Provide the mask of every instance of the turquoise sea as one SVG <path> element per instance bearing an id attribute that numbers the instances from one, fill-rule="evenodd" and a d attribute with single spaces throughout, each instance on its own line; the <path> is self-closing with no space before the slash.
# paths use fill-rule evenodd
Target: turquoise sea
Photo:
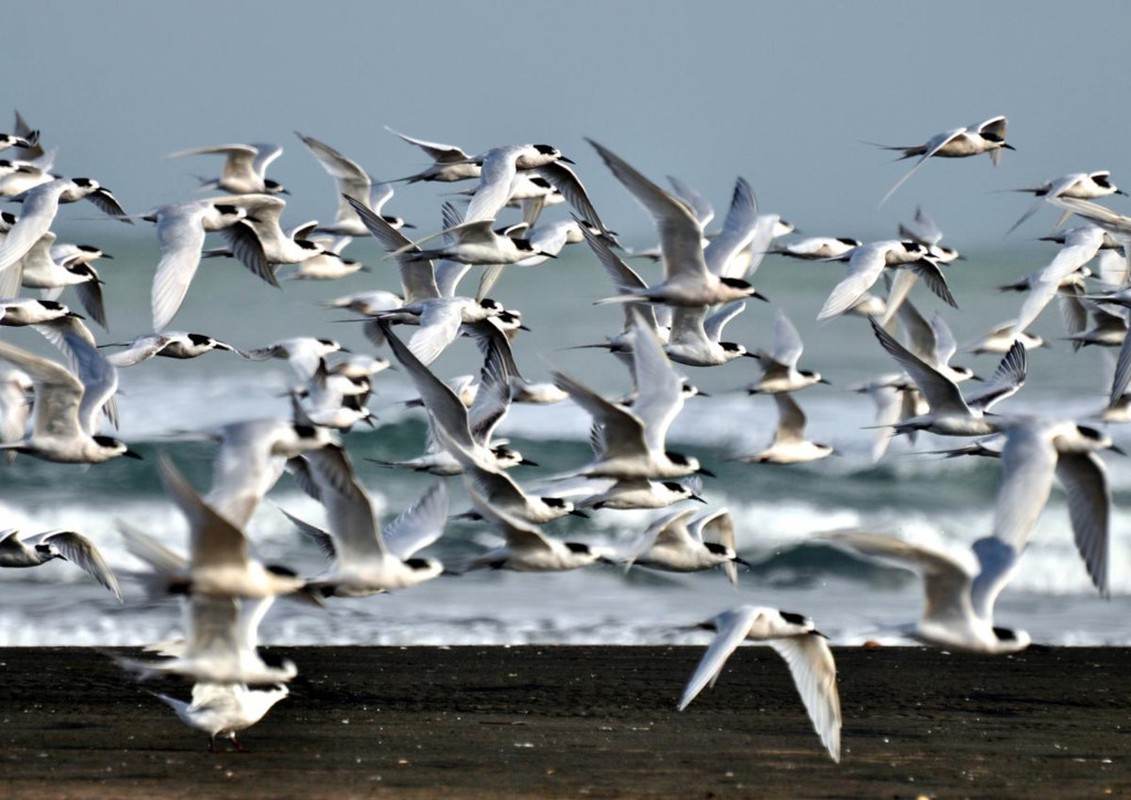
<path id="1" fill-rule="evenodd" d="M 802 362 L 833 382 L 796 395 L 809 418 L 810 437 L 834 445 L 841 455 L 807 466 L 744 465 L 727 458 L 768 444 L 776 419 L 773 401 L 739 391 L 758 373 L 751 358 L 710 369 L 684 368 L 692 381 L 711 396 L 689 399 L 669 439 L 717 473 L 702 489 L 711 507 L 728 506 L 736 517 L 740 554 L 755 565 L 734 589 L 720 572 L 680 576 L 603 566 L 565 574 L 478 573 L 442 579 L 392 595 L 336 601 L 323 611 L 289 602 L 278 602 L 261 629 L 267 643 L 450 644 L 479 643 L 657 643 L 683 640 L 681 627 L 742 603 L 766 604 L 810 615 L 836 643 L 891 639 L 890 627 L 916 618 L 923 604 L 920 584 L 912 574 L 865 564 L 813 541 L 819 531 L 857 525 L 958 551 L 990 530 L 1001 467 L 988 459 L 944 459 L 919 453 L 948 443 L 922 436 L 915 449 L 897 442 L 878 465 L 869 461 L 873 407 L 849 386 L 895 369 L 861 318 L 839 318 L 818 326 L 815 313 L 844 270 L 839 264 L 793 262 L 770 255 L 753 280 L 773 304 L 755 302 L 728 327 L 726 339 L 768 349 L 776 307 L 786 310 L 807 342 Z M 285 414 L 290 372 L 284 362 L 247 362 L 223 352 L 192 361 L 153 360 L 121 371 L 121 435 L 146 457 L 83 468 L 22 458 L 0 470 L 0 507 L 6 526 L 30 531 L 67 526 L 90 536 L 121 574 L 137 568 L 116 534 L 119 519 L 183 549 L 186 527 L 156 478 L 155 455 L 166 451 L 202 492 L 210 485 L 212 447 L 181 435 L 231 421 Z M 1028 630 L 1037 643 L 1131 645 L 1131 461 L 1106 453 L 1113 493 L 1111 600 L 1097 596 L 1075 551 L 1063 496 L 1056 488 L 1014 580 L 997 603 L 999 624 Z M 356 321 L 320 303 L 349 292 L 398 286 L 396 267 L 370 242 L 358 241 L 348 251 L 371 269 L 336 282 L 286 282 L 281 292 L 260 282 L 232 260 L 205 261 L 171 329 L 203 332 L 248 349 L 294 335 L 334 337 L 356 352 L 369 348 Z M 582 243 L 540 267 L 508 270 L 492 295 L 521 312 L 532 330 L 517 339 L 515 357 L 528 379 L 545 381 L 551 368 L 563 369 L 611 396 L 629 390 L 628 372 L 601 350 L 566 348 L 601 341 L 621 326 L 620 307 L 592 305 L 612 291 L 603 271 Z M 0 644 L 140 645 L 169 636 L 180 623 L 176 602 L 147 603 L 127 578 L 124 607 L 73 566 L 57 562 L 35 570 L 0 570 Z M 414 394 L 404 371 L 389 370 L 376 378 L 376 430 L 359 429 L 343 439 L 362 479 L 386 520 L 409 504 L 436 478 L 383 469 L 364 460 L 411 457 L 424 449 L 424 417 L 399 403 Z M 1103 406 L 1108 372 L 1095 347 L 1072 352 L 1052 306 L 1036 326 L 1054 345 L 1031 354 L 1029 382 L 999 411 L 1084 416 Z M 972 249 L 946 272 L 961 310 L 945 312 L 961 343 L 1014 315 L 1021 296 L 999 294 L 992 288 L 1048 263 L 1056 247 L 1019 239 L 1014 244 Z M 101 265 L 112 332 L 96 331 L 100 341 L 122 341 L 148 330 L 148 294 L 157 257 L 156 238 L 144 222 L 130 230 L 110 222 L 82 226 L 82 237 L 116 256 Z M 541 466 L 511 473 L 524 483 L 586 463 L 588 417 L 568 404 L 514 407 L 500 431 Z M 285 476 L 256 514 L 248 532 L 260 555 L 313 575 L 324 567 L 317 549 L 299 538 L 276 505 L 318 523 L 322 511 Z M 661 512 L 599 511 L 588 520 L 569 517 L 548 526 L 552 534 L 609 544 L 625 543 Z M 494 536 L 480 524 L 455 521 L 429 553 L 458 569 Z M 463 339 L 433 366 L 442 377 L 479 371 L 478 351 Z M 33 331 L 4 329 L 5 340 L 51 353 Z M 924 313 L 946 308 L 920 288 L 912 296 Z M 993 371 L 994 355 L 963 358 L 982 375 Z M 455 512 L 465 506 L 459 479 L 450 479 Z M 639 261 L 650 280 L 659 267 Z M 474 271 L 464 286 L 474 291 Z"/>

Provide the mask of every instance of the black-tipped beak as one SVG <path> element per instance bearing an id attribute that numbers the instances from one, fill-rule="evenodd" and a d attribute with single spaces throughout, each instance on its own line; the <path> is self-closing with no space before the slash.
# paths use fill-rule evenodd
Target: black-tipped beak
<path id="1" fill-rule="evenodd" d="M 743 566 L 748 569 L 752 569 L 753 565 L 749 562 L 736 555 L 732 560 L 735 563 Z"/>
<path id="2" fill-rule="evenodd" d="M 698 390 L 695 396 L 702 397 L 711 397 L 711 394 L 705 392 L 701 390 Z"/>
<path id="3" fill-rule="evenodd" d="M 290 191 L 285 188 L 279 188 L 277 191 L 278 194 L 282 194 L 290 196 Z"/>
<path id="4" fill-rule="evenodd" d="M 552 259 L 557 259 L 559 255 L 545 251 L 538 251 L 538 254 Z"/>
<path id="5" fill-rule="evenodd" d="M 956 256 L 955 260 L 961 261 L 965 261 L 969 259 L 965 256 L 966 255 L 960 254 Z"/>
<path id="6" fill-rule="evenodd" d="M 823 378 L 819 378 L 817 382 L 821 384 L 828 385 L 833 385 L 830 381 L 822 377 Z"/>
<path id="7" fill-rule="evenodd" d="M 985 382 L 984 378 L 976 374 L 971 374 L 970 379 L 979 382 Z"/>
<path id="8" fill-rule="evenodd" d="M 708 469 L 703 467 L 701 467 L 697 470 L 697 474 L 703 475 L 708 477 L 717 478 L 716 474 Z"/>
<path id="9" fill-rule="evenodd" d="M 558 161 L 573 165 L 577 163 L 563 155 L 559 157 Z"/>
<path id="10" fill-rule="evenodd" d="M 415 229 L 418 227 L 413 224 L 408 222 L 403 222 L 401 226 L 403 228 L 411 229 Z"/>
<path id="11" fill-rule="evenodd" d="M 750 358 L 759 359 L 759 358 L 758 354 L 750 352 L 746 352 L 741 355 L 744 357 Z"/>
<path id="12" fill-rule="evenodd" d="M 242 221 L 250 222 L 255 223 L 259 223 L 260 219 L 254 216 L 248 214 Z"/>
<path id="13" fill-rule="evenodd" d="M 541 466 L 536 462 L 525 458 L 521 458 L 518 465 L 533 466 Z"/>
<path id="14" fill-rule="evenodd" d="M 751 296 L 762 301 L 767 303 L 771 302 L 769 298 L 757 291 L 754 291 Z"/>
<path id="15" fill-rule="evenodd" d="M 524 324 L 520 324 L 517 329 L 529 332 L 533 330 Z"/>
<path id="16" fill-rule="evenodd" d="M 1108 449 L 1117 454 L 1126 457 L 1127 453 L 1124 449 L 1114 444 L 1112 444 Z"/>
<path id="17" fill-rule="evenodd" d="M 71 318 L 83 320 L 87 318 L 75 312 L 70 312 L 66 315 Z"/>
<path id="18" fill-rule="evenodd" d="M 580 517 L 585 519 L 589 519 L 590 515 L 584 511 L 577 509 L 573 509 L 567 513 L 570 515 Z"/>
<path id="19" fill-rule="evenodd" d="M 374 420 L 375 418 L 372 414 L 363 418 L 361 421 L 368 425 L 371 429 L 375 429 L 375 424 Z"/>
<path id="20" fill-rule="evenodd" d="M 1008 143 L 1003 142 L 1001 146 L 1001 148 L 1010 150 L 1012 151 L 1016 151 L 1015 147 Z"/>
<path id="21" fill-rule="evenodd" d="M 709 503 L 705 499 L 700 496 L 696 494 L 691 494 L 693 495 L 689 495 L 688 499 L 704 504 Z"/>
<path id="22" fill-rule="evenodd" d="M 122 454 L 123 456 L 137 460 L 144 460 L 143 456 L 137 452 L 127 448 Z"/>
<path id="23" fill-rule="evenodd" d="M 100 257 L 104 259 L 114 260 L 114 256 L 108 253 L 103 252 Z"/>

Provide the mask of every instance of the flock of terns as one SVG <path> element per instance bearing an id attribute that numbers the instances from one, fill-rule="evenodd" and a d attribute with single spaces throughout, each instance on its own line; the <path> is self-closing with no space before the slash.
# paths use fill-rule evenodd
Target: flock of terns
<path id="1" fill-rule="evenodd" d="M 620 551 L 548 536 L 541 527 L 562 516 L 600 509 L 662 508 L 703 499 L 698 459 L 666 448 L 667 430 L 695 390 L 673 365 L 716 366 L 745 356 L 759 360 L 763 374 L 746 391 L 774 397 L 780 421 L 770 446 L 741 460 L 793 464 L 825 458 L 833 448 L 808 440 L 797 393 L 824 380 L 799 366 L 804 347 L 794 325 L 779 311 L 769 351 L 723 340 L 724 327 L 759 294 L 749 280 L 766 254 L 847 263 L 847 274 L 832 290 L 818 317 L 863 316 L 899 370 L 858 387 L 877 400 L 876 460 L 895 434 L 923 431 L 966 438 L 948 454 L 1000 457 L 1003 471 L 992 531 L 974 543 L 969 562 L 890 536 L 859 531 L 828 532 L 823 539 L 850 552 L 916 570 L 925 581 L 926 610 L 905 633 L 924 642 L 975 652 L 1008 654 L 1028 646 L 1029 635 L 994 625 L 993 603 L 1012 578 L 1056 476 L 1065 488 L 1076 546 L 1099 593 L 1108 594 L 1110 494 L 1099 450 L 1115 448 L 1102 430 L 1072 420 L 994 414 L 991 408 L 1023 387 L 1030 351 L 1042 342 L 1026 328 L 1057 297 L 1075 341 L 1121 347 L 1105 421 L 1126 421 L 1131 346 L 1123 345 L 1131 299 L 1126 266 L 1131 220 L 1090 201 L 1117 192 L 1107 172 L 1079 173 L 1025 189 L 1037 198 L 1020 223 L 1049 202 L 1084 221 L 1051 237 L 1062 245 L 1053 260 L 1012 287 L 1025 293 L 1019 312 L 975 348 L 1002 355 L 997 371 L 974 392 L 959 388 L 973 373 L 949 362 L 958 347 L 942 315 L 924 319 L 909 299 L 918 281 L 953 307 L 945 266 L 960 257 L 922 210 L 889 242 L 822 237 L 776 243 L 793 225 L 759 210 L 749 183 L 739 177 L 720 232 L 706 233 L 715 212 L 695 190 L 674 178 L 666 190 L 600 143 L 589 142 L 612 173 L 654 219 L 659 249 L 629 253 L 605 224 L 568 158 L 549 144 L 500 146 L 479 154 L 390 132 L 431 157 L 430 166 L 400 182 L 473 182 L 465 209 L 444 202 L 442 231 L 410 240 L 406 221 L 383 213 L 394 191 L 330 145 L 300 133 L 300 140 L 336 182 L 338 204 L 333 223 L 280 227 L 287 189 L 265 175 L 282 147 L 241 144 L 183 150 L 170 157 L 223 156 L 223 172 L 203 185 L 217 194 L 130 216 L 107 188 L 91 178 L 66 178 L 52 172 L 55 155 L 17 113 L 14 132 L 0 137 L 0 196 L 22 203 L 0 226 L 0 325 L 33 326 L 60 349 L 65 365 L 0 341 L 0 358 L 10 365 L 3 384 L 2 450 L 65 463 L 90 464 L 136 453 L 100 429 L 117 421 L 117 372 L 158 356 L 187 360 L 220 349 L 251 359 L 285 358 L 296 376 L 289 418 L 240 421 L 210 432 L 218 445 L 211 490 L 201 495 L 165 454 L 156 459 L 160 479 L 191 529 L 187 556 L 123 522 L 127 549 L 148 567 L 134 576 L 152 596 L 177 595 L 185 604 L 185 637 L 153 645 L 151 657 L 119 661 L 139 676 L 174 675 L 193 681 L 191 702 L 160 695 L 188 725 L 232 741 L 283 697 L 296 666 L 266 663 L 256 648 L 258 623 L 280 595 L 311 603 L 409 588 L 452 570 L 419 553 L 440 537 L 449 518 L 448 489 L 439 480 L 396 519 L 381 525 L 338 434 L 371 419 L 367 404 L 374 377 L 392 362 L 379 356 L 349 355 L 333 340 L 298 337 L 243 351 L 204 334 L 167 331 L 205 258 L 234 257 L 261 279 L 335 279 L 365 267 L 343 255 L 352 237 L 373 236 L 397 264 L 402 286 L 340 297 L 328 305 L 357 313 L 373 346 L 386 348 L 413 381 L 430 424 L 426 453 L 388 466 L 462 477 L 476 517 L 504 539 L 466 567 L 555 572 L 605 561 L 684 573 L 719 567 L 737 581 L 734 523 L 726 509 L 665 511 L 631 547 Z M 586 242 L 614 286 L 604 303 L 623 308 L 623 327 L 600 344 L 628 366 L 634 388 L 626 397 L 606 398 L 572 375 L 554 371 L 550 383 L 529 382 L 515 362 L 510 341 L 524 329 L 521 314 L 486 295 L 507 270 L 549 263 L 568 245 Z M 71 286 L 91 320 L 106 327 L 96 247 L 59 244 L 51 230 L 60 205 L 82 199 L 127 224 L 154 222 L 161 252 L 152 287 L 152 329 L 107 356 L 81 317 L 57 300 Z M 730 653 L 745 639 L 768 643 L 786 660 L 816 731 L 832 760 L 840 759 L 840 713 L 833 654 L 810 618 L 770 608 L 743 606 L 703 624 L 719 632 L 684 690 L 680 710 L 718 678 Z M 569 399 L 592 416 L 592 461 L 539 484 L 519 485 L 508 469 L 530 461 L 493 434 L 512 402 L 555 403 Z M 326 530 L 286 513 L 300 531 L 320 546 L 330 565 L 314 578 L 256 560 L 243 531 L 285 468 L 326 511 Z M 116 576 L 90 541 L 74 531 L 51 531 L 26 537 L 10 530 L 0 541 L 0 566 L 30 567 L 59 557 L 76 562 L 122 600 Z M 989 155 L 995 162 L 1007 148 L 1005 117 L 997 117 L 894 150 L 916 160 L 885 200 L 930 159 Z M 460 336 L 472 338 L 483 357 L 479 379 L 442 380 L 429 366 Z M 625 259 L 647 256 L 662 262 L 663 279 L 648 282 Z M 460 294 L 460 282 L 473 267 L 481 268 L 476 294 Z M 571 208 L 567 218 L 545 223 L 542 212 L 562 202 Z M 500 218 L 517 206 L 522 220 L 507 224 Z M 204 248 L 213 231 L 225 246 Z"/>

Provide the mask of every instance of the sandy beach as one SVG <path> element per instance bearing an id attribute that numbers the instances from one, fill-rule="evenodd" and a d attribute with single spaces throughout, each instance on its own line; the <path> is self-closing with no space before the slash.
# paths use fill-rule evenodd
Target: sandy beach
<path id="1" fill-rule="evenodd" d="M 207 736 L 183 726 L 148 690 L 188 695 L 188 687 L 173 681 L 135 685 L 102 652 L 80 648 L 15 648 L 0 650 L 3 797 L 54 798 L 163 797 L 727 797 L 1129 797 L 1131 787 L 1131 649 L 1036 648 L 1016 656 L 992 659 L 919 648 L 836 649 L 844 716 L 842 764 L 830 762 L 812 731 L 782 661 L 768 648 L 744 647 L 730 660 L 715 690 L 706 691 L 683 713 L 675 711 L 676 699 L 702 652 L 702 647 L 441 647 L 330 647 L 269 649 L 300 665 L 293 693 L 240 739 L 250 752 L 207 753 Z"/>

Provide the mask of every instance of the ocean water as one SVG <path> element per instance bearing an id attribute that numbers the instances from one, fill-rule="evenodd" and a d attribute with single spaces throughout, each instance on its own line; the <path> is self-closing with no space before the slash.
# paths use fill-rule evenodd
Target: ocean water
<path id="1" fill-rule="evenodd" d="M 895 369 L 861 318 L 842 318 L 818 325 L 813 318 L 844 267 L 768 258 L 753 281 L 773 304 L 755 302 L 727 328 L 727 339 L 768 349 L 776 307 L 787 311 L 807 342 L 802 364 L 833 381 L 798 394 L 812 438 L 835 445 L 841 455 L 805 466 L 746 465 L 728 459 L 768 444 L 776 419 L 773 400 L 740 392 L 759 370 L 752 358 L 710 369 L 684 368 L 692 381 L 711 396 L 690 399 L 668 438 L 675 447 L 695 455 L 719 477 L 705 479 L 703 493 L 712 508 L 726 506 L 735 515 L 740 553 L 754 565 L 733 588 L 719 571 L 683 576 L 602 566 L 563 574 L 473 573 L 371 598 L 334 600 L 325 611 L 284 600 L 276 604 L 261 628 L 264 642 L 282 644 L 660 643 L 687 640 L 686 626 L 737 604 L 765 604 L 810 615 L 833 642 L 898 641 L 893 626 L 916 619 L 922 606 L 921 583 L 909 573 L 865 563 L 819 543 L 820 531 L 861 526 L 960 553 L 990 530 L 1001 466 L 986 458 L 945 460 L 922 453 L 951 443 L 924 435 L 915 447 L 898 441 L 879 464 L 869 462 L 871 402 L 848 387 Z M 186 527 L 156 478 L 155 455 L 166 451 L 203 493 L 211 480 L 212 447 L 184 435 L 236 420 L 286 414 L 289 371 L 283 362 L 248 363 L 223 352 L 192 361 L 153 360 L 121 372 L 121 435 L 146 457 L 86 467 L 51 464 L 25 457 L 0 470 L 0 510 L 6 525 L 29 532 L 64 526 L 91 537 L 122 577 L 128 601 L 122 607 L 74 566 L 58 562 L 30 570 L 0 570 L 0 645 L 142 645 L 174 634 L 181 623 L 176 602 L 147 603 L 127 574 L 140 566 L 125 552 L 117 531 L 119 520 L 141 528 L 176 548 L 185 548 Z M 1111 600 L 1097 596 L 1075 551 L 1063 495 L 1055 488 L 1016 577 L 997 603 L 998 624 L 1028 630 L 1038 643 L 1131 645 L 1131 460 L 1105 453 L 1113 491 Z M 348 315 L 321 306 L 326 299 L 369 288 L 397 288 L 396 268 L 369 243 L 357 242 L 350 251 L 371 269 L 337 282 L 288 282 L 280 292 L 261 283 L 233 261 L 206 261 L 171 329 L 202 331 L 247 349 L 295 335 L 332 336 L 356 352 L 371 350 Z M 568 348 L 601 341 L 621 327 L 621 309 L 591 302 L 612 292 L 597 261 L 580 244 L 545 266 L 507 271 L 492 295 L 521 312 L 532 331 L 519 337 L 515 356 L 528 379 L 545 380 L 551 368 L 563 369 L 610 395 L 629 390 L 627 371 L 601 350 Z M 403 371 L 387 371 L 376 378 L 378 427 L 346 434 L 345 444 L 383 519 L 393 517 L 438 478 L 384 469 L 365 460 L 405 458 L 422 453 L 425 427 L 421 413 L 400 406 L 414 392 Z M 1109 367 L 1093 347 L 1072 353 L 1052 307 L 1035 327 L 1055 344 L 1031 355 L 1029 382 L 1001 411 L 1084 416 L 1103 406 Z M 946 313 L 961 343 L 1016 314 L 1020 295 L 999 295 L 992 287 L 1044 265 L 1055 251 L 1024 242 L 1014 247 L 974 250 L 947 271 L 961 310 Z M 148 329 L 148 292 L 158 254 L 152 230 L 141 226 L 84 236 L 116 256 L 101 266 L 112 331 L 97 332 L 100 341 L 123 341 Z M 567 404 L 514 407 L 500 431 L 541 466 L 512 472 L 523 484 L 586 463 L 588 416 Z M 300 539 L 277 506 L 319 524 L 322 511 L 285 476 L 258 512 L 248 531 L 259 555 L 313 576 L 325 566 L 316 548 Z M 599 511 L 588 520 L 569 517 L 547 526 L 553 535 L 615 546 L 629 541 L 662 512 Z M 494 540 L 482 524 L 455 521 L 428 553 L 458 569 Z M 461 340 L 433 366 L 444 377 L 479 371 L 473 344 Z M 5 340 L 51 353 L 33 331 L 5 329 Z M 926 314 L 943 307 L 919 288 L 912 297 Z M 981 375 L 993 372 L 995 356 L 966 358 Z M 467 505 L 459 479 L 448 479 L 456 512 Z M 651 277 L 659 268 L 644 262 L 640 268 Z"/>

